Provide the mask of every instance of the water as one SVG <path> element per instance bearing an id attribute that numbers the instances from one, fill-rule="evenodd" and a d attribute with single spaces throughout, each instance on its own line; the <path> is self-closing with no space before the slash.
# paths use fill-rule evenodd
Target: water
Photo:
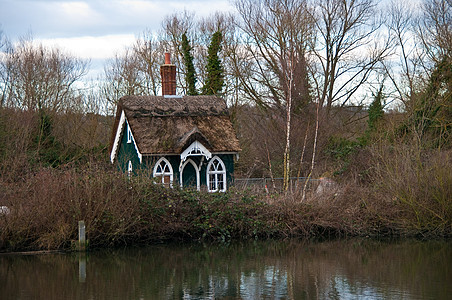
<path id="1" fill-rule="evenodd" d="M 142 248 L 91 252 L 86 254 L 0 255 L 0 299 L 452 299 L 452 241 L 376 241 L 363 239 L 319 242 L 293 241 L 271 241 L 244 243 L 229 245 L 161 245 Z"/>

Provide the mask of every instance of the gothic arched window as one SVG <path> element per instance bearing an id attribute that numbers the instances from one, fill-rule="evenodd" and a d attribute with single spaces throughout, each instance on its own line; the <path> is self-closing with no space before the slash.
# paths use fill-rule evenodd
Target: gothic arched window
<path id="1" fill-rule="evenodd" d="M 154 167 L 153 174 L 153 178 L 157 178 L 157 182 L 161 183 L 164 185 L 169 187 L 172 186 L 173 178 L 173 171 L 172 167 L 170 163 L 167 159 L 162 157 L 157 162 Z"/>
<path id="2" fill-rule="evenodd" d="M 226 170 L 225 166 L 223 162 L 219 157 L 215 156 L 209 163 L 207 167 L 207 186 L 209 192 L 215 192 L 219 191 L 222 192 L 226 191 Z"/>

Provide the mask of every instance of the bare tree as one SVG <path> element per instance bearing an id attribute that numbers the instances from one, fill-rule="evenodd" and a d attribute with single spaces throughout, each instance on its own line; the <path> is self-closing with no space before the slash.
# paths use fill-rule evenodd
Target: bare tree
<path id="1" fill-rule="evenodd" d="M 1 90 L 0 98 L 0 107 L 3 107 L 6 100 L 7 92 L 7 87 L 9 80 L 8 75 L 9 77 L 9 73 L 7 71 L 6 67 L 6 63 L 2 60 L 0 64 L 0 92 Z M 4 34 L 2 30 L 0 28 L 0 53 L 6 52 L 7 48 L 11 48 L 10 46 L 6 46 L 8 45 L 8 41 Z"/>
<path id="2" fill-rule="evenodd" d="M 416 23 L 418 24 L 417 29 L 418 36 L 421 41 L 428 56 L 432 61 L 435 64 L 439 63 L 444 57 L 448 56 L 448 57 L 452 56 L 452 0 L 424 0 L 421 8 L 423 13 L 421 15 L 421 21 Z"/>
<path id="3" fill-rule="evenodd" d="M 414 7 L 405 1 L 392 0 L 389 5 L 388 12 L 387 27 L 391 36 L 394 40 L 394 51 L 392 57 L 382 63 L 386 76 L 390 79 L 395 92 L 391 95 L 406 105 L 408 99 L 410 99 L 415 91 L 415 85 L 416 76 L 420 67 L 418 58 L 420 57 L 419 48 L 414 38 L 413 26 L 414 14 Z"/>
<path id="4" fill-rule="evenodd" d="M 27 110 L 45 110 L 49 112 L 59 112 L 67 108 L 71 107 L 76 96 L 76 90 L 75 83 L 83 77 L 87 71 L 88 62 L 79 59 L 66 54 L 57 48 L 47 48 L 40 44 L 36 45 L 31 39 L 22 39 L 18 44 L 9 48 L 2 59 L 2 78 L 6 79 L 2 87 L 6 90 L 4 98 L 5 104 Z"/>
<path id="5" fill-rule="evenodd" d="M 395 0 L 390 3 L 388 14 L 389 16 L 387 24 L 389 31 L 395 42 L 395 50 L 391 59 L 382 63 L 386 76 L 390 79 L 394 92 L 391 96 L 401 101 L 404 105 L 404 110 L 409 111 L 415 103 L 415 99 L 424 89 L 429 83 L 430 75 L 436 66 L 444 59 L 451 56 L 452 47 L 451 0 L 425 0 L 420 7 L 399 0 Z"/>
<path id="6" fill-rule="evenodd" d="M 142 94 L 153 95 L 158 95 L 160 91 L 160 67 L 163 57 L 163 48 L 160 41 L 155 38 L 151 32 L 145 31 L 143 35 L 137 38 L 134 44 L 130 47 L 125 49 L 124 53 L 116 55 L 104 68 L 104 77 L 101 86 L 102 95 L 108 102 L 114 106 L 121 96 L 128 95 L 138 95 Z"/>
<path id="7" fill-rule="evenodd" d="M 306 67 L 306 49 L 312 34 L 312 20 L 307 12 L 306 2 L 291 0 L 262 0 L 258 1 L 238 0 L 236 5 L 243 22 L 239 25 L 243 32 L 243 48 L 237 60 L 237 71 L 242 74 L 240 78 L 246 97 L 253 102 L 261 106 L 274 105 L 284 109 L 289 87 L 293 91 L 293 100 L 303 102 L 308 98 L 308 85 Z M 294 71 L 292 85 L 287 84 L 291 80 L 290 72 Z"/>
<path id="8" fill-rule="evenodd" d="M 373 0 L 313 0 L 313 17 L 315 22 L 317 37 L 312 46 L 312 54 L 315 58 L 315 64 L 310 64 L 316 95 L 319 100 L 321 107 L 326 106 L 326 114 L 329 115 L 332 105 L 343 106 L 349 103 L 359 93 L 360 89 L 367 80 L 378 63 L 383 60 L 389 53 L 390 39 L 378 35 L 378 31 L 382 24 L 382 20 L 378 18 L 379 14 L 376 8 L 377 2 Z"/>
<path id="9" fill-rule="evenodd" d="M 246 49 L 243 54 L 247 56 L 239 58 L 236 62 L 239 77 L 246 96 L 255 103 L 264 107 L 274 105 L 285 112 L 285 145 L 283 162 L 284 190 L 288 190 L 290 174 L 290 141 L 293 106 L 306 104 L 309 98 L 309 84 L 307 78 L 306 55 L 306 49 L 312 34 L 312 20 L 307 10 L 306 1 L 284 0 L 262 0 L 258 1 L 246 0 L 238 0 L 235 4 L 243 20 L 240 26 L 244 34 L 243 44 Z M 244 65 L 239 65 L 244 61 Z"/>

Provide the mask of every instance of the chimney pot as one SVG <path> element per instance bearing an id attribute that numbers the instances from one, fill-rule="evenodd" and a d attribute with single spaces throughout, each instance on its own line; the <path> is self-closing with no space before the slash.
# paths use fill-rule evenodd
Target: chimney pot
<path id="1" fill-rule="evenodd" d="M 166 52 L 165 55 L 165 64 L 169 65 L 170 63 L 171 65 L 171 54 L 168 52 Z"/>

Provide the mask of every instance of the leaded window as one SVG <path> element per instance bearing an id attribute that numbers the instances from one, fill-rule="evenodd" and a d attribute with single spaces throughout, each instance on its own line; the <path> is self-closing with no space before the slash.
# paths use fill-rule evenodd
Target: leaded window
<path id="1" fill-rule="evenodd" d="M 173 178 L 173 170 L 171 165 L 168 160 L 164 158 L 160 158 L 157 162 L 154 168 L 153 175 L 154 178 L 156 178 L 158 183 L 162 183 L 164 185 L 168 187 L 172 186 Z"/>
<path id="2" fill-rule="evenodd" d="M 207 169 L 207 184 L 209 192 L 218 192 L 218 191 L 222 192 L 226 191 L 226 169 L 224 164 L 219 157 L 214 157 L 209 163 Z"/>

